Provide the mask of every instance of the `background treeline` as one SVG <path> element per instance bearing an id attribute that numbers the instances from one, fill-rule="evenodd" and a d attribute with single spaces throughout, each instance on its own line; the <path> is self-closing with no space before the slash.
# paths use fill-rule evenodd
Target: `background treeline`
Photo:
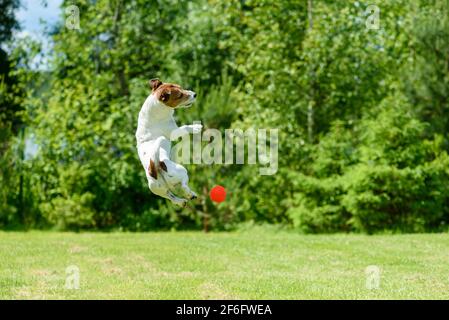
<path id="1" fill-rule="evenodd" d="M 80 30 L 69 30 L 63 22 L 48 33 L 54 43 L 47 68 L 31 68 L 40 45 L 30 40 L 11 39 L 11 31 L 17 26 L 10 14 L 17 6 L 17 1 L 1 1 L 11 9 L 1 11 L 1 42 L 9 44 L 10 51 L 1 50 L 0 122 L 0 228 L 112 229 L 135 230 L 200 228 L 220 230 L 232 228 L 244 221 L 288 224 L 307 232 L 414 232 L 446 230 L 449 216 L 449 5 L 447 0 L 373 0 L 367 1 L 291 0 L 216 1 L 81 0 L 64 2 L 62 8 L 75 3 L 80 9 Z M 181 84 L 198 92 L 199 98 L 194 108 L 176 113 L 180 123 L 201 120 L 206 128 L 280 128 L 279 171 L 275 176 L 260 176 L 256 165 L 188 165 L 192 187 L 202 196 L 185 209 L 179 209 L 150 193 L 136 152 L 134 135 L 138 111 L 149 92 L 147 80 L 154 77 Z M 224 203 L 215 206 L 208 198 L 208 192 L 215 183 L 225 186 L 230 194 Z M 380 8 L 380 29 L 367 29 L 367 6 L 373 4 Z M 27 154 L 27 145 L 38 145 L 38 153 Z"/>

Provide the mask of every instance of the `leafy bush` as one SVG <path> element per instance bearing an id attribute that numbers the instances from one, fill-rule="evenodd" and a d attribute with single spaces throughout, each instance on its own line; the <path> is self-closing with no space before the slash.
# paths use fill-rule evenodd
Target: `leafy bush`
<path id="1" fill-rule="evenodd" d="M 339 177 L 330 177 L 326 179 L 319 179 L 307 176 L 297 176 L 296 179 L 300 181 L 297 185 L 299 191 L 292 200 L 292 207 L 287 211 L 293 222 L 294 226 L 305 232 L 311 233 L 345 231 L 350 231 L 351 227 L 349 223 L 349 214 L 345 208 L 341 205 L 342 197 L 345 192 Z"/>
<path id="2" fill-rule="evenodd" d="M 352 230 L 370 232 L 389 230 L 416 232 L 440 229 L 445 226 L 449 217 L 448 205 L 449 201 L 449 157 L 442 147 L 442 137 L 436 137 L 431 140 L 425 139 L 425 125 L 409 112 L 410 107 L 402 96 L 398 95 L 384 100 L 380 106 L 378 115 L 373 118 L 364 120 L 356 131 L 359 135 L 351 140 L 347 134 L 335 137 L 342 125 L 334 126 L 332 133 L 322 140 L 314 155 L 311 176 L 298 176 L 296 186 L 298 191 L 289 214 L 296 225 L 305 231 L 314 232 L 345 231 Z M 329 143 L 334 138 L 335 144 Z"/>
<path id="3" fill-rule="evenodd" d="M 95 222 L 93 218 L 95 213 L 92 209 L 92 203 L 94 196 L 88 192 L 81 195 L 76 194 L 68 198 L 57 197 L 51 200 L 51 202 L 42 204 L 40 208 L 43 216 L 57 229 L 62 230 L 69 229 L 76 230 L 89 227 L 95 227 Z"/>
<path id="4" fill-rule="evenodd" d="M 442 146 L 442 137 L 437 137 L 431 140 L 426 139 L 426 124 L 419 121 L 414 115 L 407 111 L 412 110 L 402 96 L 395 96 L 385 100 L 381 105 L 380 113 L 375 119 L 365 121 L 362 126 L 361 144 L 359 150 L 360 159 L 358 164 L 349 168 L 344 176 L 347 193 L 343 199 L 342 203 L 353 216 L 351 222 L 357 230 L 371 232 L 388 229 L 417 232 L 438 229 L 439 222 L 444 223 L 447 218 L 447 211 L 449 171 L 448 157 Z"/>

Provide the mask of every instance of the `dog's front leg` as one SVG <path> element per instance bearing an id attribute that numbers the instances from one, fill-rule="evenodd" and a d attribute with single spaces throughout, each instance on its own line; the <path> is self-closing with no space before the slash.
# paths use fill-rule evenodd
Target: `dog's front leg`
<path id="1" fill-rule="evenodd" d="M 180 127 L 176 128 L 171 131 L 170 138 L 171 141 L 177 140 L 177 139 L 189 134 L 195 134 L 200 133 L 202 129 L 202 125 L 200 124 L 194 124 L 192 125 L 184 125 Z"/>

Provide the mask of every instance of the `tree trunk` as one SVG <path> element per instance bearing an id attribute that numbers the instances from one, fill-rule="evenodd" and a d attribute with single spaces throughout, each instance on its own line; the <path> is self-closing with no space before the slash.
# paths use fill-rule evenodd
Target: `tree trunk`
<path id="1" fill-rule="evenodd" d="M 309 77 L 310 88 L 309 89 L 309 100 L 307 112 L 307 125 L 308 139 L 310 143 L 314 143 L 314 86 L 314 79 L 315 77 L 314 72 L 311 66 L 309 66 L 310 70 Z M 313 20 L 312 11 L 313 7 L 312 4 L 312 0 L 308 0 L 308 18 L 309 24 L 308 31 L 310 32 L 313 28 Z"/>
<path id="2" fill-rule="evenodd" d="M 19 144 L 19 153 L 20 163 L 18 168 L 19 174 L 19 184 L 18 203 L 18 207 L 19 215 L 21 218 L 22 227 L 26 225 L 26 216 L 24 204 L 24 192 L 23 188 L 24 184 L 24 172 L 23 168 L 25 157 L 25 129 L 26 128 L 22 127 L 19 134 L 20 141 Z"/>
<path id="3" fill-rule="evenodd" d="M 120 35 L 119 24 L 121 20 L 122 0 L 117 0 L 114 15 L 114 23 L 113 27 L 114 41 L 116 48 L 119 44 L 118 45 Z M 128 96 L 129 94 L 129 89 L 125 73 L 123 68 L 120 67 L 117 71 L 116 74 L 119 83 L 121 95 Z"/>

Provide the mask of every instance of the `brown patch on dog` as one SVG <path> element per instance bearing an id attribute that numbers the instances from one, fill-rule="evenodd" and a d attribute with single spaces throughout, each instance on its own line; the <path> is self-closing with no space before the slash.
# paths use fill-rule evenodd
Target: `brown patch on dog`
<path id="1" fill-rule="evenodd" d="M 178 85 L 169 83 L 162 83 L 154 82 L 154 86 L 152 86 L 153 90 L 153 94 L 155 95 L 157 99 L 166 105 L 166 106 L 174 108 L 185 102 L 189 99 L 189 95 L 187 91 L 183 89 Z"/>
<path id="2" fill-rule="evenodd" d="M 150 163 L 150 165 L 148 171 L 150 176 L 154 178 L 155 179 L 157 179 L 157 173 L 156 166 L 153 160 L 151 158 Z"/>
<path id="3" fill-rule="evenodd" d="M 160 165 L 163 171 L 167 172 L 167 168 L 166 164 L 162 161 L 160 161 Z"/>

